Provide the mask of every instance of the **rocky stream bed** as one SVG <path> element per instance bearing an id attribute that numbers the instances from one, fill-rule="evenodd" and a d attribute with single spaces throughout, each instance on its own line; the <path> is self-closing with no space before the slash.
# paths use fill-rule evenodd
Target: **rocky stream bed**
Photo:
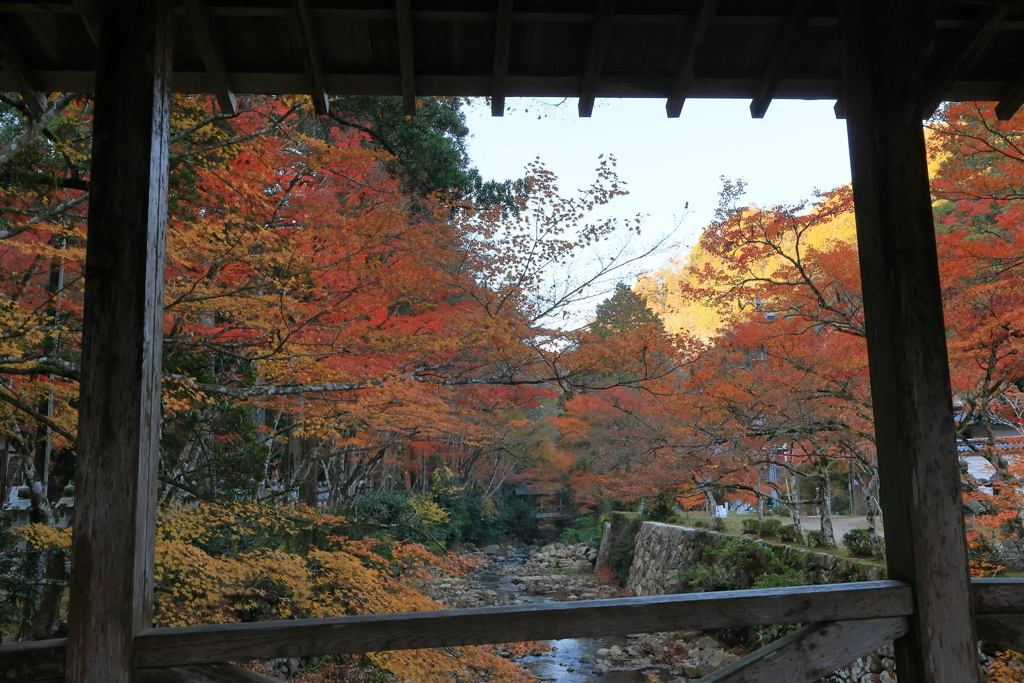
<path id="1" fill-rule="evenodd" d="M 522 647 L 497 647 L 498 653 L 513 660 L 519 667 L 539 681 L 566 683 L 646 683 L 655 681 L 680 683 L 699 678 L 737 659 L 738 655 L 716 640 L 700 632 L 670 632 L 650 634 L 632 634 L 622 637 L 568 639 L 542 642 L 524 655 Z M 606 582 L 593 571 L 598 549 L 585 546 L 554 543 L 542 547 L 488 546 L 480 551 L 470 547 L 464 553 L 483 562 L 480 570 L 466 578 L 440 578 L 424 585 L 421 590 L 439 602 L 456 608 L 612 598 L 626 595 L 622 589 Z"/>

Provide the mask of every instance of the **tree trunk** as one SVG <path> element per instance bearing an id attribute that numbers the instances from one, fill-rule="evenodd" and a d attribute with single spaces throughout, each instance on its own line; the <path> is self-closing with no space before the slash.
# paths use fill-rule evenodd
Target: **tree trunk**
<path id="1" fill-rule="evenodd" d="M 877 533 L 876 524 L 877 497 L 875 491 L 877 484 L 877 471 L 871 473 L 871 477 L 866 484 L 866 498 L 867 518 L 866 522 L 870 532 L 870 536 L 873 552 L 878 553 L 880 546 L 879 538 Z"/>
<path id="2" fill-rule="evenodd" d="M 822 541 L 823 547 L 830 548 L 836 547 L 836 544 L 832 521 L 831 480 L 830 473 L 827 462 L 819 465 L 819 479 L 821 502 L 821 515 L 820 519 L 822 536 Z"/>
<path id="3" fill-rule="evenodd" d="M 709 520 L 712 528 L 715 526 L 717 520 L 716 517 L 716 513 L 717 503 L 713 491 L 709 489 L 704 492 L 707 500 Z"/>
<path id="4" fill-rule="evenodd" d="M 789 478 L 791 503 L 790 507 L 792 511 L 795 540 L 800 543 L 804 543 L 804 535 L 802 529 L 800 496 L 799 489 L 799 481 L 797 473 L 791 470 L 789 474 Z"/>
<path id="5" fill-rule="evenodd" d="M 62 583 L 68 580 L 65 551 L 54 550 L 40 553 L 40 560 L 45 564 L 42 576 L 53 581 L 39 587 L 39 600 L 31 608 L 26 610 L 18 640 L 41 640 L 55 637 L 60 627 L 60 610 L 66 586 Z"/>

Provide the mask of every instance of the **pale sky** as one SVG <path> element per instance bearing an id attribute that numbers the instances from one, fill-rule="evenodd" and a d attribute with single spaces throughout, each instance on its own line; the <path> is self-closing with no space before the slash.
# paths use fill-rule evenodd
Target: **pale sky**
<path id="1" fill-rule="evenodd" d="M 573 98 L 554 108 L 539 101 L 510 99 L 505 117 L 491 117 L 489 107 L 478 103 L 467 110 L 470 157 L 485 178 L 521 177 L 524 165 L 538 155 L 559 178 L 562 191 L 584 187 L 593 179 L 599 153 L 611 153 L 617 158 L 620 177 L 631 193 L 609 205 L 609 214 L 629 218 L 638 213 L 649 215 L 643 231 L 652 236 L 670 231 L 686 213 L 674 239 L 685 248 L 691 246 L 715 212 L 721 176 L 746 179 L 748 201 L 763 205 L 807 199 L 815 188 L 828 189 L 850 181 L 845 121 L 835 119 L 832 101 L 773 101 L 764 119 L 751 119 L 747 100 L 687 100 L 680 119 L 667 119 L 663 100 L 599 100 L 591 119 L 576 117 L 577 103 Z M 660 263 L 649 263 L 644 268 L 653 269 Z"/>

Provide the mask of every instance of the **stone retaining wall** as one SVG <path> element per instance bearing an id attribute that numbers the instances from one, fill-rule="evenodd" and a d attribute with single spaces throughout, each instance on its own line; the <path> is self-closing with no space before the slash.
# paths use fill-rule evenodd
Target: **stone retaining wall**
<path id="1" fill-rule="evenodd" d="M 678 568 L 693 561 L 701 549 L 718 545 L 730 537 L 712 531 L 653 522 L 643 522 L 636 536 L 633 559 L 626 586 L 635 596 L 658 595 L 679 592 Z M 822 584 L 878 580 L 886 578 L 884 569 L 865 563 L 781 544 L 771 544 L 773 549 L 782 560 L 792 566 L 799 566 L 810 573 L 814 584 Z"/>
<path id="2" fill-rule="evenodd" d="M 670 594 L 680 591 L 679 568 L 695 560 L 702 549 L 721 544 L 728 536 L 708 530 L 684 527 L 654 522 L 642 522 L 636 536 L 633 559 L 626 586 L 635 596 Z M 878 580 L 886 578 L 884 569 L 865 563 L 836 557 L 826 553 L 815 552 L 781 544 L 772 544 L 772 548 L 781 559 L 810 573 L 813 583 L 819 584 Z M 824 678 L 818 683 L 896 683 L 892 646 L 889 645 Z M 602 551 L 606 552 L 602 542 Z"/>

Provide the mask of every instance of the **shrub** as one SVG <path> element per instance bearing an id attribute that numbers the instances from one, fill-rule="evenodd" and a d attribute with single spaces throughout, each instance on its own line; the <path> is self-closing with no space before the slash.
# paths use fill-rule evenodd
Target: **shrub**
<path id="1" fill-rule="evenodd" d="M 702 544 L 697 550 L 697 556 L 692 563 L 681 567 L 678 574 L 682 590 L 688 592 L 746 589 L 754 587 L 768 587 L 802 585 L 809 582 L 805 572 L 789 565 L 768 545 L 743 538 L 727 537 L 721 541 Z"/>
<path id="2" fill-rule="evenodd" d="M 609 552 L 613 559 L 612 570 L 620 585 L 624 585 L 629 573 L 635 554 L 635 540 L 639 530 L 641 522 L 640 518 L 631 518 L 621 514 L 612 514 L 609 519 L 612 525 Z"/>
<path id="3" fill-rule="evenodd" d="M 806 534 L 806 542 L 809 547 L 813 547 L 820 548 L 824 547 L 824 539 L 823 534 L 819 529 L 814 531 L 808 531 Z"/>
<path id="4" fill-rule="evenodd" d="M 782 526 L 781 520 L 774 518 L 770 519 L 766 519 L 763 523 L 761 523 L 759 532 L 762 537 L 773 537 L 778 535 Z"/>
<path id="5" fill-rule="evenodd" d="M 761 530 L 761 522 L 757 519 L 744 519 L 741 524 L 743 534 L 758 535 Z"/>
<path id="6" fill-rule="evenodd" d="M 716 518 L 712 527 L 713 531 L 723 532 L 727 531 L 725 519 L 720 518 Z"/>
<path id="7" fill-rule="evenodd" d="M 776 514 L 782 517 L 792 517 L 792 511 L 789 507 L 785 506 L 777 506 L 775 509 Z"/>
<path id="8" fill-rule="evenodd" d="M 602 529 L 602 524 L 597 518 L 583 516 L 573 521 L 572 526 L 563 530 L 559 537 L 560 542 L 570 545 L 583 544 L 593 547 L 599 547 L 601 541 Z"/>
<path id="9" fill-rule="evenodd" d="M 796 532 L 795 525 L 784 525 L 779 528 L 778 534 L 781 541 L 788 542 L 792 542 L 796 540 Z"/>
<path id="10" fill-rule="evenodd" d="M 847 550 L 855 557 L 872 557 L 875 551 L 872 542 L 870 529 L 852 529 L 843 535 L 842 540 Z"/>

